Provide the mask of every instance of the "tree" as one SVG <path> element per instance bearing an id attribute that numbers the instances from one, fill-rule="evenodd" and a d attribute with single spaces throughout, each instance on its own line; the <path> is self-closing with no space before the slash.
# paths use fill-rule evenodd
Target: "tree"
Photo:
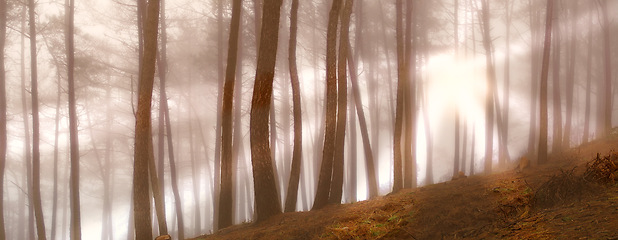
<path id="1" fill-rule="evenodd" d="M 166 86 L 167 72 L 167 31 L 165 9 L 165 0 L 161 0 L 160 20 L 161 30 L 161 48 L 157 57 L 159 78 L 160 80 L 160 101 L 161 105 L 159 106 L 163 111 L 163 116 L 159 120 L 161 124 L 165 120 L 163 127 L 166 131 L 167 135 L 168 152 L 169 156 L 171 180 L 172 184 L 172 189 L 174 196 L 176 213 L 178 224 L 178 239 L 184 239 L 184 222 L 179 191 L 178 188 L 178 179 L 175 160 L 170 119 L 169 110 L 167 102 Z M 163 174 L 160 174 L 160 183 L 161 195 L 163 195 Z M 159 158 L 164 160 L 164 155 L 160 153 Z M 163 169 L 163 164 L 160 164 L 160 169 Z M 160 143 L 162 143 L 163 139 L 159 139 Z M 164 135 L 160 134 L 160 138 Z"/>
<path id="2" fill-rule="evenodd" d="M 135 228 L 135 235 L 137 240 L 148 240 L 152 239 L 152 233 L 148 175 L 152 154 L 151 121 L 151 110 L 152 94 L 154 79 L 157 48 L 157 44 L 159 13 L 159 0 L 149 0 L 147 7 L 147 14 L 144 23 L 144 56 L 142 61 L 139 79 L 138 100 L 138 105 L 136 114 L 135 135 L 134 161 L 133 180 L 133 193 Z M 151 176 L 155 173 L 151 171 Z"/>
<path id="3" fill-rule="evenodd" d="M 482 13 L 480 17 L 481 28 L 483 36 L 483 43 L 486 55 L 487 87 L 485 113 L 486 117 L 485 126 L 486 130 L 485 139 L 485 173 L 488 174 L 492 171 L 493 152 L 494 118 L 494 100 L 495 78 L 495 71 L 493 61 L 490 31 L 490 21 L 489 4 L 487 0 L 482 0 Z"/>
<path id="4" fill-rule="evenodd" d="M 260 40 L 254 89 L 252 99 L 250 118 L 250 137 L 252 164 L 254 183 L 256 222 L 260 222 L 270 217 L 281 213 L 281 206 L 276 187 L 275 178 L 273 171 L 273 161 L 268 140 L 269 136 L 268 117 L 271 106 L 272 88 L 275 68 L 278 38 L 280 11 L 282 0 L 264 1 Z"/>
<path id="5" fill-rule="evenodd" d="M 413 188 L 417 186 L 416 150 L 416 122 L 417 115 L 416 111 L 417 107 L 416 98 L 416 41 L 415 37 L 416 33 L 413 34 L 416 28 L 415 14 L 413 14 L 413 9 L 414 1 L 406 1 L 406 13 L 405 48 L 405 56 L 408 81 L 408 85 L 405 90 L 404 95 L 404 100 L 405 128 L 403 166 L 404 168 L 404 188 Z"/>
<path id="6" fill-rule="evenodd" d="M 329 199 L 330 203 L 341 204 L 343 181 L 345 132 L 347 120 L 347 79 L 347 68 L 346 55 L 348 54 L 349 42 L 349 24 L 352 11 L 353 0 L 346 0 L 344 8 L 341 17 L 340 38 L 338 58 L 337 109 L 337 121 L 335 141 L 335 152 L 333 162 L 333 170 L 331 187 Z"/>
<path id="7" fill-rule="evenodd" d="M 294 144 L 290 177 L 288 187 L 285 205 L 285 212 L 291 212 L 295 211 L 297 199 L 302 157 L 302 112 L 300 102 L 300 90 L 298 72 L 296 62 L 296 52 L 298 16 L 299 0 L 293 0 L 291 5 L 290 26 L 290 30 L 289 51 L 288 49 L 289 59 L 288 57 L 293 99 L 294 135 Z"/>
<path id="8" fill-rule="evenodd" d="M 552 92 L 553 122 L 552 127 L 553 131 L 552 138 L 552 153 L 562 153 L 562 117 L 561 104 L 560 77 L 560 68 L 561 36 L 558 14 L 556 14 L 556 19 L 553 20 L 553 39 L 552 37 L 553 45 L 552 58 L 551 62 L 552 66 Z M 556 9 L 559 10 L 560 6 Z"/>
<path id="9" fill-rule="evenodd" d="M 76 105 L 74 71 L 75 67 L 74 46 L 74 0 L 66 0 L 66 34 L 65 32 L 66 40 L 67 72 L 68 86 L 69 119 L 70 131 L 71 174 L 70 179 L 71 199 L 70 197 L 71 213 L 71 233 L 70 235 L 72 240 L 77 240 L 81 239 L 81 222 L 79 188 L 79 142 L 78 137 Z"/>
<path id="10" fill-rule="evenodd" d="M 590 123 L 591 99 L 592 70 L 592 58 L 593 52 L 592 48 L 593 44 L 593 36 L 592 32 L 593 22 L 593 12 L 594 4 L 589 2 L 588 25 L 588 32 L 587 36 L 588 40 L 587 48 L 586 71 L 586 89 L 585 100 L 584 127 L 583 132 L 582 143 L 586 143 L 589 141 Z"/>
<path id="11" fill-rule="evenodd" d="M 6 160 L 7 144 L 7 136 L 6 91 L 6 84 L 5 55 L 5 50 L 7 11 L 7 5 L 6 1 L 0 1 L 0 240 L 6 239 L 4 215 L 4 206 L 3 202 L 4 198 L 4 176 Z"/>
<path id="12" fill-rule="evenodd" d="M 234 169 L 232 169 L 233 164 L 232 151 L 232 125 L 233 99 L 234 93 L 235 75 L 238 47 L 238 40 L 242 2 L 241 0 L 234 0 L 232 8 L 232 18 L 230 28 L 230 33 L 228 49 L 228 59 L 223 94 L 222 117 L 222 133 L 221 137 L 222 141 L 221 164 L 221 189 L 219 203 L 219 207 L 218 224 L 219 228 L 224 228 L 232 225 L 232 209 L 233 205 L 232 192 L 233 188 L 232 183 Z"/>
<path id="13" fill-rule="evenodd" d="M 572 121 L 573 109 L 574 93 L 575 83 L 576 53 L 577 55 L 576 46 L 577 41 L 576 32 L 576 27 L 578 11 L 577 1 L 572 1 L 569 6 L 570 12 L 570 23 L 571 27 L 570 32 L 568 52 L 568 66 L 566 78 L 566 106 L 565 123 L 563 137 L 563 141 L 562 146 L 567 149 L 570 147 L 571 139 L 571 133 Z"/>
<path id="14" fill-rule="evenodd" d="M 540 116 L 539 129 L 540 131 L 539 135 L 538 158 L 537 163 L 542 164 L 547 162 L 547 140 L 548 130 L 547 126 L 548 122 L 547 85 L 548 71 L 551 37 L 553 6 L 553 0 L 548 0 L 546 10 L 545 36 L 543 48 L 543 52 L 539 94 L 540 98 Z"/>
<path id="15" fill-rule="evenodd" d="M 337 102 L 337 74 L 336 69 L 337 63 L 336 48 L 336 44 L 339 12 L 343 1 L 333 1 L 329 14 L 327 31 L 326 62 L 326 101 L 325 126 L 323 154 L 320 169 L 316 194 L 314 204 L 311 210 L 316 210 L 325 206 L 328 201 L 331 181 L 335 143 L 335 139 Z"/>
<path id="16" fill-rule="evenodd" d="M 401 140 L 403 124 L 403 116 L 404 90 L 407 85 L 407 75 L 404 54 L 404 38 L 403 25 L 402 0 L 396 0 L 396 31 L 397 53 L 397 66 L 398 80 L 396 98 L 396 106 L 393 147 L 394 155 L 394 160 L 393 167 L 394 173 L 393 192 L 397 192 L 403 187 L 402 170 L 403 170 L 402 161 Z"/>
<path id="17" fill-rule="evenodd" d="M 602 28 L 603 36 L 604 58 L 604 91 L 603 95 L 604 99 L 603 104 L 599 104 L 604 107 L 601 111 L 603 115 L 602 121 L 603 131 L 598 134 L 601 136 L 608 136 L 612 126 L 612 86 L 612 71 L 611 58 L 610 23 L 608 15 L 608 0 L 604 0 L 599 2 L 601 4 L 602 14 L 603 23 L 601 24 Z"/>
<path id="18" fill-rule="evenodd" d="M 32 195 L 34 207 L 34 212 L 36 220 L 37 234 L 38 238 L 42 240 L 46 240 L 44 220 L 41 201 L 40 180 L 40 136 L 39 127 L 40 129 L 39 114 L 38 87 L 37 64 L 36 28 L 35 17 L 35 5 L 34 0 L 29 0 L 28 2 L 30 43 L 31 65 L 31 80 L 32 112 L 33 139 L 32 150 Z"/>

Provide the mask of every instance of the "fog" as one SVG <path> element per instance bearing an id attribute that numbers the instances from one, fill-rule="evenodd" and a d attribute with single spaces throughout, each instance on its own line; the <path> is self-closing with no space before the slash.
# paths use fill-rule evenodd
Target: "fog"
<path id="1" fill-rule="evenodd" d="M 413 6 L 409 16 L 403 9 L 403 25 L 411 25 L 410 35 L 403 38 L 407 48 L 414 48 L 406 61 L 408 85 L 402 92 L 409 101 L 400 107 L 413 114 L 404 113 L 400 153 L 405 152 L 405 133 L 410 132 L 414 140 L 414 168 L 404 159 L 404 168 L 415 169 L 403 178 L 414 178 L 414 187 L 451 180 L 459 171 L 468 176 L 514 169 L 524 156 L 536 163 L 539 132 L 539 91 L 545 32 L 546 1 L 500 0 L 489 2 L 490 55 L 496 78 L 489 75 L 483 31 L 482 0 L 458 0 L 414 1 L 402 2 Z M 181 231 L 186 238 L 217 231 L 220 176 L 221 146 L 221 111 L 232 16 L 232 0 L 199 1 L 165 0 L 160 7 L 165 10 L 166 41 L 159 35 L 158 50 L 166 42 L 166 56 L 158 55 L 167 62 L 165 90 L 172 141 L 168 142 L 167 133 L 161 134 L 161 85 L 159 72 L 155 73 L 152 107 L 152 142 L 157 170 L 163 168 L 163 194 L 168 231 L 175 240 Z M 83 239 L 133 239 L 132 196 L 136 116 L 140 75 L 140 51 L 136 1 L 117 0 L 109 1 L 84 0 L 75 2 L 75 96 L 79 147 L 81 234 Z M 611 128 L 618 119 L 613 115 L 618 64 L 618 1 L 555 0 L 547 98 L 549 103 L 548 146 L 555 142 L 563 142 L 561 148 L 573 147 L 602 136 L 611 129 L 604 128 L 603 118 L 609 115 Z M 365 151 L 356 104 L 364 110 L 370 147 L 372 151 L 379 196 L 394 191 L 397 170 L 394 138 L 398 105 L 398 61 L 396 0 L 375 1 L 355 0 L 349 28 L 350 55 L 357 63 L 347 65 L 347 116 L 343 154 L 343 194 L 340 203 L 362 201 L 371 198 Z M 71 231 L 70 186 L 70 138 L 67 71 L 65 1 L 52 0 L 36 2 L 37 65 L 40 132 L 40 191 L 45 234 L 50 239 L 68 239 Z M 8 0 L 7 5 L 5 63 L 7 147 L 3 181 L 4 225 L 7 239 L 28 239 L 37 235 L 30 182 L 33 133 L 32 93 L 27 5 L 24 0 Z M 296 59 L 300 89 L 302 125 L 302 152 L 296 211 L 310 211 L 315 202 L 324 150 L 326 113 L 327 31 L 332 0 L 299 1 Z M 243 0 L 240 18 L 239 38 L 232 111 L 232 222 L 236 224 L 254 221 L 255 206 L 250 125 L 251 108 L 257 65 L 260 35 L 263 1 Z M 293 97 L 288 60 L 292 1 L 286 0 L 281 7 L 270 121 L 270 148 L 280 206 L 285 206 L 291 172 L 294 141 Z M 179 229 L 171 175 L 176 175 L 184 225 Z M 488 92 L 494 96 L 492 111 L 497 120 L 489 127 L 486 121 Z M 493 133 L 490 169 L 486 169 L 486 131 Z M 351 67 L 356 69 L 361 103 L 354 100 Z M 152 197 L 153 234 L 159 235 Z M 168 144 L 173 144 L 175 164 L 170 166 Z M 499 154 L 502 136 L 509 156 Z M 554 101 L 556 94 L 560 96 L 556 115 Z M 559 140 L 552 134 L 562 129 Z M 560 84 L 556 93 L 553 87 L 557 80 Z M 489 89 L 488 82 L 495 83 L 495 89 Z M 612 96 L 602 94 L 609 87 Z"/>

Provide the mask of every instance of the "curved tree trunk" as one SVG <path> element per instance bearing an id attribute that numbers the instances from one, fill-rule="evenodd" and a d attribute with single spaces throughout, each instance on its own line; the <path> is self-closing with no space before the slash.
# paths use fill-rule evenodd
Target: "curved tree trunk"
<path id="1" fill-rule="evenodd" d="M 311 210 L 316 210 L 325 206 L 328 201 L 331 182 L 335 143 L 336 118 L 337 106 L 337 74 L 336 70 L 337 64 L 336 49 L 336 45 L 339 12 L 343 1 L 333 1 L 329 16 L 327 32 L 326 61 L 326 105 L 324 143 L 322 160 L 319 174 L 318 183 L 314 204 Z"/>
<path id="2" fill-rule="evenodd" d="M 256 75 L 250 117 L 250 137 L 255 200 L 256 222 L 264 221 L 270 217 L 281 213 L 281 205 L 277 191 L 269 142 L 269 135 L 268 118 L 271 105 L 272 89 L 277 52 L 280 9 L 283 0 L 273 0 L 264 2 L 263 11 L 262 27 L 260 37 Z"/>
<path id="3" fill-rule="evenodd" d="M 285 205 L 285 212 L 291 212 L 295 211 L 298 193 L 298 188 L 300 176 L 302 155 L 302 117 L 299 80 L 296 62 L 297 25 L 298 19 L 299 0 L 293 0 L 292 2 L 290 20 L 290 33 L 289 48 L 288 52 L 289 56 L 289 69 L 290 73 L 293 99 L 294 135 L 294 143 L 290 176 Z"/>

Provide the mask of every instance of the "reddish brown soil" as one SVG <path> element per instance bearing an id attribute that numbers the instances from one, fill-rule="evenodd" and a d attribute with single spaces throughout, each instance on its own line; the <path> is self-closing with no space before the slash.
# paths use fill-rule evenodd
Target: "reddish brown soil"
<path id="1" fill-rule="evenodd" d="M 512 170 L 486 176 L 474 176 L 397 193 L 358 203 L 339 205 L 332 205 L 318 211 L 290 213 L 280 215 L 261 223 L 237 225 L 219 231 L 212 235 L 201 236 L 195 239 L 454 239 L 618 239 L 618 183 L 602 186 L 594 184 L 590 185 L 589 190 L 568 199 L 562 199 L 553 206 L 542 208 L 534 205 L 534 196 L 540 186 L 554 176 L 575 169 L 573 174 L 579 177 L 586 167 L 586 162 L 590 161 L 599 153 L 606 155 L 612 150 L 618 149 L 618 141 L 598 141 L 572 149 L 560 157 L 554 156 L 550 163 L 522 171 Z"/>

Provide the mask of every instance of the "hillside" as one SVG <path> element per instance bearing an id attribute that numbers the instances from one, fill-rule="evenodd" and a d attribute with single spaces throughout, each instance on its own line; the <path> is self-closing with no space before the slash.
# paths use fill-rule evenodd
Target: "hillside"
<path id="1" fill-rule="evenodd" d="M 618 149 L 618 140 L 594 142 L 571 149 L 560 156 L 553 156 L 548 164 L 522 171 L 512 170 L 485 176 L 473 176 L 410 190 L 404 190 L 397 193 L 358 203 L 328 206 L 320 211 L 287 213 L 258 224 L 243 224 L 221 230 L 212 235 L 201 236 L 195 239 L 381 239 L 583 239 L 618 239 L 618 183 L 600 184 L 582 180 L 588 162 L 593 161 L 597 155 L 608 155 L 611 150 Z"/>

